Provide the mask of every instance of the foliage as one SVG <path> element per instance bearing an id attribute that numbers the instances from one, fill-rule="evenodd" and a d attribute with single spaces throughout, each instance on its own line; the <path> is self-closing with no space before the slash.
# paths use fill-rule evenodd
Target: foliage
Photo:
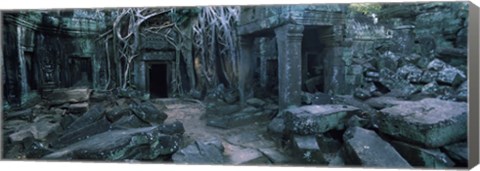
<path id="1" fill-rule="evenodd" d="M 380 12 L 380 11 L 382 8 L 382 4 L 378 3 L 353 3 L 349 5 L 349 9 L 350 9 L 355 12 L 361 13 L 365 15 L 374 14 Z"/>

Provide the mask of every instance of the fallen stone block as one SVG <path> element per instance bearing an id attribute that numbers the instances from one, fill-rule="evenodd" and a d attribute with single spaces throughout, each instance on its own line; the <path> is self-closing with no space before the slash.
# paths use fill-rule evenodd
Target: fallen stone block
<path id="1" fill-rule="evenodd" d="M 443 69 L 443 68 L 448 65 L 443 61 L 439 59 L 435 59 L 433 60 L 428 64 L 427 69 L 435 71 L 439 71 Z"/>
<path id="2" fill-rule="evenodd" d="M 469 82 L 465 81 L 457 88 L 456 93 L 456 99 L 460 101 L 464 101 L 466 102 L 468 98 L 468 83 Z"/>
<path id="3" fill-rule="evenodd" d="M 346 155 L 345 162 L 348 165 L 360 165 L 366 167 L 374 167 L 397 168 L 411 168 L 410 164 L 388 143 L 382 139 L 373 131 L 365 129 L 358 127 L 352 127 L 347 129 L 343 136 L 345 142 L 344 147 L 345 157 Z"/>
<path id="4" fill-rule="evenodd" d="M 174 163 L 187 164 L 224 164 L 225 160 L 223 155 L 223 151 L 213 145 L 209 145 L 202 142 L 196 141 L 195 142 L 184 148 L 179 150 L 171 156 Z"/>
<path id="5" fill-rule="evenodd" d="M 51 93 L 46 96 L 45 98 L 48 102 L 48 104 L 53 105 L 57 105 L 67 103 L 75 103 L 86 102 L 89 100 L 92 90 L 90 89 L 54 89 Z"/>
<path id="6" fill-rule="evenodd" d="M 119 120 L 125 116 L 129 116 L 133 113 L 132 112 L 130 108 L 131 107 L 120 107 L 113 109 L 109 111 L 105 114 L 107 118 L 110 122 L 115 122 Z"/>
<path id="7" fill-rule="evenodd" d="M 365 101 L 365 103 L 372 107 L 376 109 L 381 109 L 391 107 L 397 105 L 402 104 L 407 101 L 395 97 L 385 96 L 379 96 L 381 97 L 377 97 L 371 98 Z"/>
<path id="8" fill-rule="evenodd" d="M 234 145 L 238 145 L 244 147 L 248 147 L 257 148 L 262 147 L 260 148 L 276 146 L 275 145 L 275 144 L 270 141 L 265 141 L 264 137 L 263 137 L 261 132 L 257 131 L 247 131 L 249 132 L 245 132 L 233 133 L 225 138 L 225 140 L 229 143 Z"/>
<path id="9" fill-rule="evenodd" d="M 372 96 L 370 92 L 370 91 L 367 90 L 362 88 L 356 88 L 354 92 L 354 95 L 352 95 L 358 99 L 363 100 L 365 100 L 371 97 Z"/>
<path id="10" fill-rule="evenodd" d="M 437 79 L 438 83 L 439 82 L 453 86 L 456 86 L 467 80 L 467 78 L 463 72 L 453 67 L 449 66 L 450 67 L 446 67 L 441 70 L 440 69 Z"/>
<path id="11" fill-rule="evenodd" d="M 443 59 L 456 58 L 461 58 L 465 60 L 466 62 L 467 56 L 467 49 L 455 48 L 447 48 L 443 47 L 445 48 L 440 48 L 435 51 L 437 52 L 436 54 L 439 58 Z"/>
<path id="12" fill-rule="evenodd" d="M 26 146 L 25 152 L 26 158 L 31 159 L 38 159 L 48 154 L 53 152 L 53 150 L 49 148 L 47 144 L 42 142 L 34 141 L 32 141 L 34 142 Z"/>
<path id="13" fill-rule="evenodd" d="M 69 145 L 87 138 L 96 134 L 97 134 L 108 131 L 111 127 L 111 123 L 103 117 L 102 119 L 78 129 L 70 132 L 64 132 L 62 136 L 57 139 L 54 143 L 52 143 L 55 148 L 61 148 Z"/>
<path id="14" fill-rule="evenodd" d="M 367 118 L 363 118 L 359 116 L 355 115 L 354 115 L 350 117 L 347 122 L 347 127 L 365 127 L 370 125 L 370 120 Z"/>
<path id="15" fill-rule="evenodd" d="M 419 91 L 417 87 L 413 85 L 407 80 L 400 77 L 390 70 L 382 68 L 380 71 L 380 77 L 379 82 L 386 87 L 391 91 L 395 90 L 399 92 L 401 97 L 402 96 L 407 97 Z"/>
<path id="16" fill-rule="evenodd" d="M 422 148 L 402 142 L 398 141 L 393 141 L 391 143 L 398 153 L 409 162 L 412 166 L 421 167 L 436 168 L 434 169 L 448 168 L 454 166 L 455 163 L 445 154 L 438 149 L 426 149 Z"/>
<path id="17" fill-rule="evenodd" d="M 467 103 L 463 102 L 455 102 L 429 98 L 425 98 L 425 99 L 413 102 L 408 102 L 388 108 L 382 109 L 378 117 L 379 130 L 384 133 L 403 140 L 433 148 L 439 147 L 466 139 L 467 135 Z"/>
<path id="18" fill-rule="evenodd" d="M 285 116 L 285 125 L 286 131 L 292 133 L 302 135 L 310 135 L 322 133 L 326 132 L 332 129 L 339 128 L 343 127 L 347 119 L 355 113 L 359 112 L 359 109 L 355 107 L 344 105 L 309 105 L 305 106 L 287 109 Z"/>
<path id="19" fill-rule="evenodd" d="M 266 102 L 260 99 L 256 98 L 251 98 L 247 100 L 246 99 L 246 103 L 249 105 L 259 108 L 259 107 L 263 107 L 266 103 Z"/>
<path id="20" fill-rule="evenodd" d="M 67 108 L 67 112 L 71 114 L 78 114 L 76 115 L 82 114 L 88 111 L 89 104 L 85 102 L 84 103 L 80 103 L 70 104 Z"/>
<path id="21" fill-rule="evenodd" d="M 287 155 L 284 154 L 276 149 L 272 148 L 259 148 L 258 150 L 262 153 L 269 159 L 271 163 L 276 164 L 287 164 L 291 163 L 292 159 Z"/>
<path id="22" fill-rule="evenodd" d="M 319 164 L 323 164 L 326 163 L 322 155 L 322 153 L 318 144 L 317 141 L 316 137 L 312 135 L 310 136 L 303 136 L 295 135 L 294 137 L 293 135 L 293 140 L 294 150 L 295 156 L 302 160 L 304 162 Z"/>
<path id="23" fill-rule="evenodd" d="M 220 128 L 227 129 L 241 126 L 254 123 L 257 122 L 264 122 L 270 120 L 272 114 L 265 112 L 262 111 L 254 113 L 247 112 L 241 111 L 243 112 L 236 113 L 232 115 L 218 118 L 214 118 L 210 120 L 207 121 L 207 126 L 217 127 Z"/>
<path id="24" fill-rule="evenodd" d="M 118 129 L 122 130 L 136 128 L 140 128 L 153 126 L 148 123 L 144 122 L 134 115 L 128 115 L 123 117 L 119 120 L 112 124 L 112 126 L 111 126 L 113 130 L 118 130 Z M 179 135 L 184 133 L 184 128 L 182 123 L 178 121 L 175 121 L 171 123 L 166 123 L 158 125 L 157 124 L 160 133 L 170 135 L 175 135 L 175 134 Z"/>
<path id="25" fill-rule="evenodd" d="M 438 72 L 436 71 L 427 70 L 423 72 L 421 77 L 420 80 L 421 83 L 430 83 L 436 81 L 438 76 Z"/>
<path id="26" fill-rule="evenodd" d="M 79 129 L 100 119 L 104 116 L 105 109 L 101 106 L 100 105 L 96 105 L 94 106 L 71 124 L 69 125 L 65 131 L 66 132 L 72 132 Z"/>
<path id="27" fill-rule="evenodd" d="M 438 95 L 440 92 L 440 86 L 436 83 L 438 82 L 432 82 L 430 83 L 429 83 L 423 86 L 421 90 L 421 93 L 425 95 Z"/>
<path id="28" fill-rule="evenodd" d="M 168 116 L 168 115 L 164 113 L 165 112 L 158 110 L 151 102 L 145 101 L 147 102 L 143 102 L 140 104 L 131 108 L 131 109 L 136 116 L 140 119 L 146 122 L 153 124 L 162 124 Z"/>
<path id="29" fill-rule="evenodd" d="M 258 150 L 251 148 L 245 148 L 238 146 L 232 145 L 226 142 L 225 146 L 225 150 L 224 154 L 226 155 L 226 163 L 236 165 L 264 165 L 270 163 L 269 159 L 260 152 Z"/>
<path id="30" fill-rule="evenodd" d="M 469 151 L 468 148 L 468 144 L 465 142 L 459 142 L 461 143 L 456 143 L 442 147 L 442 149 L 457 165 L 455 166 L 460 166 L 467 167 L 468 165 L 468 155 Z"/>
<path id="31" fill-rule="evenodd" d="M 82 159 L 87 160 L 106 160 L 110 161 L 114 160 L 116 161 L 128 159 L 151 160 L 163 155 L 167 155 L 172 154 L 178 150 L 180 141 L 180 137 L 161 134 L 157 126 L 152 127 L 121 130 L 109 131 L 95 135 L 86 139 L 65 147 L 43 157 L 42 159 L 59 160 L 78 160 Z"/>
<path id="32" fill-rule="evenodd" d="M 4 116 L 3 116 L 5 120 L 10 120 L 19 119 L 23 120 L 30 121 L 33 119 L 33 113 L 32 109 L 24 109 L 26 110 L 22 110 L 10 112 L 3 112 Z"/>

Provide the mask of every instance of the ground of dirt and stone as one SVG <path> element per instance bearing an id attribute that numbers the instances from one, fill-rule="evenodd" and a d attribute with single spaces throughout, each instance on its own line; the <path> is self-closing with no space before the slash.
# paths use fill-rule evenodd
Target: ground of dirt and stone
<path id="1" fill-rule="evenodd" d="M 467 103 L 443 100 L 435 98 L 424 98 L 413 101 L 401 99 L 390 95 L 385 95 L 362 100 L 353 96 L 334 96 L 318 93 L 307 104 L 280 110 L 274 98 L 249 98 L 243 106 L 237 102 L 228 103 L 220 98 L 201 101 L 193 99 L 145 99 L 139 96 L 116 92 L 104 92 L 83 88 L 55 90 L 40 101 L 29 106 L 5 112 L 3 116 L 3 158 L 8 159 L 119 161 L 189 164 L 260 165 L 306 165 L 335 167 L 352 166 L 402 168 L 420 167 L 437 168 L 466 167 L 468 162 L 468 151 L 466 141 Z"/>

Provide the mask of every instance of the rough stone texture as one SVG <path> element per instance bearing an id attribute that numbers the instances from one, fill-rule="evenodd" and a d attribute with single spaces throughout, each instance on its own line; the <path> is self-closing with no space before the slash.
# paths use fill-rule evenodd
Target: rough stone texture
<path id="1" fill-rule="evenodd" d="M 360 165 L 366 167 L 377 167 L 400 168 L 412 168 L 409 164 L 390 144 L 383 140 L 373 131 L 372 131 L 357 127 L 353 127 L 348 129 L 347 129 L 343 136 L 345 143 L 344 149 L 347 157 L 345 163 L 352 165 Z"/>
<path id="2" fill-rule="evenodd" d="M 388 108 L 382 109 L 379 118 L 379 130 L 384 133 L 388 134 L 395 137 L 424 145 L 428 147 L 438 147 L 465 139 L 467 135 L 467 103 L 446 101 L 437 99 L 428 98 L 415 102 L 408 102 Z"/>
<path id="3" fill-rule="evenodd" d="M 186 147 L 182 149 L 181 149 L 172 155 L 172 159 L 174 163 L 187 164 L 223 164 L 224 162 L 224 157 L 222 153 L 223 151 L 215 146 L 213 145 L 209 145 L 202 142 L 195 141 L 195 142 Z"/>
<path id="4" fill-rule="evenodd" d="M 138 128 L 151 126 L 150 124 L 143 121 L 136 116 L 134 115 L 124 115 L 123 117 L 117 120 L 112 124 L 112 128 L 115 129 L 121 129 L 134 128 Z"/>
<path id="5" fill-rule="evenodd" d="M 80 103 L 70 104 L 67 108 L 67 112 L 73 114 L 82 114 L 86 112 L 87 111 L 88 111 L 89 104 L 85 102 L 84 103 Z"/>
<path id="6" fill-rule="evenodd" d="M 456 93 L 457 93 L 456 98 L 457 100 L 464 101 L 466 102 L 468 98 L 468 82 L 466 81 L 464 82 L 457 88 Z"/>
<path id="7" fill-rule="evenodd" d="M 37 117 L 32 123 L 24 126 L 20 129 L 14 133 L 10 134 L 9 137 L 11 142 L 21 142 L 28 138 L 33 138 L 37 140 L 51 140 L 51 139 L 59 134 L 61 130 L 60 122 L 59 119 L 55 118 L 54 116 L 50 117 L 46 116 L 41 118 Z"/>
<path id="8" fill-rule="evenodd" d="M 286 118 L 285 123 L 287 131 L 295 134 L 306 135 L 314 134 L 323 133 L 332 129 L 338 128 L 342 128 L 345 122 L 350 116 L 359 111 L 359 109 L 355 107 L 344 105 L 309 105 L 296 108 L 287 109 L 285 116 Z"/>
<path id="9" fill-rule="evenodd" d="M 50 94 L 48 94 L 45 98 L 48 102 L 51 105 L 55 105 L 67 103 L 74 103 L 85 102 L 89 100 L 90 95 L 92 91 L 91 89 L 56 89 Z"/>
<path id="10" fill-rule="evenodd" d="M 301 105 L 301 75 L 302 71 L 301 64 L 301 60 L 297 60 L 302 58 L 301 53 L 301 47 L 304 27 L 303 25 L 287 24 L 282 26 L 275 29 L 275 33 L 277 42 L 278 55 L 279 95 L 279 105 L 280 109 L 285 109 L 291 105 Z"/>
<path id="11" fill-rule="evenodd" d="M 293 138 L 294 152 L 296 157 L 297 157 L 303 161 L 309 163 L 325 163 L 325 160 L 323 160 L 322 152 L 321 152 L 317 142 L 317 140 L 315 136 L 304 136 L 294 135 Z"/>
<path id="12" fill-rule="evenodd" d="M 467 142 L 459 142 L 461 143 L 457 143 L 449 145 L 442 147 L 442 149 L 451 159 L 457 163 L 457 165 L 466 167 L 467 165 L 468 167 L 468 152 L 469 154 L 468 146 Z"/>
<path id="13" fill-rule="evenodd" d="M 167 114 L 166 114 L 162 111 L 158 110 L 151 102 L 147 101 L 146 102 L 142 102 L 142 103 L 136 106 L 131 108 L 131 109 L 136 116 L 140 119 L 148 123 L 155 124 L 162 124 L 165 119 L 167 118 Z"/>
<path id="14" fill-rule="evenodd" d="M 265 105 L 267 103 L 262 100 L 257 98 L 250 98 L 252 99 L 248 99 L 246 102 L 247 104 L 255 107 L 261 107 Z"/>
<path id="15" fill-rule="evenodd" d="M 287 155 L 286 155 L 274 148 L 259 148 L 258 150 L 262 153 L 274 164 L 287 164 L 291 162 L 293 160 Z"/>
<path id="16" fill-rule="evenodd" d="M 398 91 L 400 96 L 407 97 L 417 92 L 418 88 L 410 83 L 409 81 L 400 77 L 390 70 L 383 68 L 380 71 L 380 78 L 379 82 L 390 90 L 392 91 L 394 90 Z"/>
<path id="17" fill-rule="evenodd" d="M 437 78 L 437 81 L 450 85 L 455 86 L 459 85 L 467 79 L 463 72 L 453 67 L 449 66 L 448 67 L 444 67 L 443 69 L 439 71 L 439 74 Z"/>
<path id="18" fill-rule="evenodd" d="M 135 159 L 154 159 L 161 155 L 171 154 L 178 150 L 180 138 L 174 136 L 161 134 L 158 127 L 148 127 L 146 128 L 141 128 L 125 130 L 109 131 L 96 135 L 56 151 L 43 157 L 43 159 L 68 160 L 77 160 L 81 159 L 98 160 L 112 160 Z"/>
<path id="19" fill-rule="evenodd" d="M 86 125 L 83 127 L 76 130 L 72 130 L 71 132 L 64 132 L 62 136 L 61 136 L 53 143 L 56 148 L 63 147 L 68 146 L 66 145 L 72 144 L 99 133 L 105 132 L 111 128 L 111 125 L 109 121 L 104 118 L 101 119 L 93 123 Z"/>
<path id="20" fill-rule="evenodd" d="M 33 119 L 33 113 L 32 109 L 24 109 L 26 110 L 22 110 L 10 112 L 5 112 L 3 116 L 5 119 L 6 120 L 10 120 L 19 119 L 29 121 Z"/>
<path id="21" fill-rule="evenodd" d="M 226 163 L 237 165 L 264 165 L 270 162 L 269 159 L 260 152 L 258 150 L 251 148 L 245 148 L 227 143 L 224 144 L 225 150 L 224 154 L 226 155 Z"/>
<path id="22" fill-rule="evenodd" d="M 440 169 L 441 168 L 448 168 L 454 166 L 455 163 L 445 154 L 438 149 L 426 149 L 422 148 L 402 142 L 396 141 L 390 142 L 396 150 L 413 166 L 420 167 L 424 167 Z"/>
<path id="23" fill-rule="evenodd" d="M 379 96 L 381 97 L 376 97 L 368 99 L 365 103 L 376 109 L 381 109 L 405 103 L 406 101 L 395 97 L 385 96 Z"/>
<path id="24" fill-rule="evenodd" d="M 209 126 L 221 128 L 226 129 L 232 128 L 245 125 L 250 124 L 257 122 L 263 122 L 268 121 L 271 117 L 271 113 L 268 113 L 263 111 L 252 113 L 253 112 L 243 111 L 239 112 L 232 115 L 223 117 L 215 118 L 212 119 L 207 121 L 207 125 Z"/>
<path id="25" fill-rule="evenodd" d="M 65 132 L 71 132 L 75 130 L 79 129 L 98 120 L 104 116 L 105 109 L 101 106 L 99 105 L 95 105 L 97 106 L 94 106 L 71 124 L 65 130 Z"/>

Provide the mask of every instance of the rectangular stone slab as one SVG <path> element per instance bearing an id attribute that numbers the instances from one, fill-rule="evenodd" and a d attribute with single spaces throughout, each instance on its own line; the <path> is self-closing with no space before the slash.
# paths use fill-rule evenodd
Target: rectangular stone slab
<path id="1" fill-rule="evenodd" d="M 355 107 L 344 105 L 309 105 L 296 108 L 292 108 L 287 110 L 285 123 L 286 127 L 286 131 L 296 134 L 305 135 L 311 135 L 323 133 L 338 127 L 342 128 L 346 120 L 356 112 L 359 112 L 359 109 Z"/>
<path id="2" fill-rule="evenodd" d="M 405 103 L 381 110 L 381 113 L 378 118 L 379 130 L 384 133 L 406 141 L 433 148 L 439 147 L 462 140 L 467 138 L 467 103 L 463 102 L 454 102 L 441 100 L 439 99 L 428 98 L 420 101 Z"/>
<path id="3" fill-rule="evenodd" d="M 346 158 L 346 165 L 359 165 L 367 167 L 377 167 L 400 168 L 411 168 L 410 164 L 387 142 L 382 139 L 373 131 L 365 129 L 358 127 L 351 127 L 344 132 L 343 138 L 345 142 L 344 146 L 344 150 Z"/>

